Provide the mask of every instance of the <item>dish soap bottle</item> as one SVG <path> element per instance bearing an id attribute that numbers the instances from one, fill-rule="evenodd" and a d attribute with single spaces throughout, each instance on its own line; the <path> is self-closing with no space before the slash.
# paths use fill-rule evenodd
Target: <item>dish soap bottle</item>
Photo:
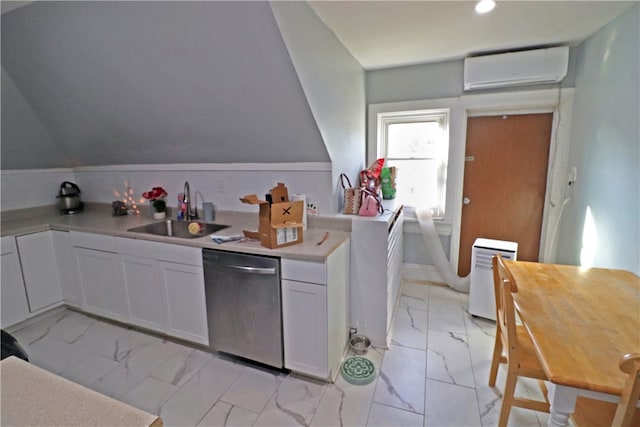
<path id="1" fill-rule="evenodd" d="M 186 206 L 184 202 L 184 193 L 179 193 L 177 196 L 178 200 L 177 211 L 177 220 L 185 220 Z"/>

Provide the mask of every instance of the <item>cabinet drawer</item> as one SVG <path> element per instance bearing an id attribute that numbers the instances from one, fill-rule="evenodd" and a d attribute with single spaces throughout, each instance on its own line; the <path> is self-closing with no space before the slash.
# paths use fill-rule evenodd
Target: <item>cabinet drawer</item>
<path id="1" fill-rule="evenodd" d="M 135 239 L 116 237 L 117 252 L 120 254 L 148 258 L 160 261 L 166 261 L 195 266 L 202 266 L 202 249 L 178 245 Z"/>
<path id="2" fill-rule="evenodd" d="M 70 231 L 71 242 L 74 247 L 78 247 L 98 250 L 102 251 L 115 253 L 117 252 L 115 239 L 113 236 L 82 232 Z"/>
<path id="3" fill-rule="evenodd" d="M 293 280 L 303 282 L 326 285 L 327 281 L 326 264 L 324 263 L 285 259 L 281 259 L 281 271 L 283 279 Z"/>

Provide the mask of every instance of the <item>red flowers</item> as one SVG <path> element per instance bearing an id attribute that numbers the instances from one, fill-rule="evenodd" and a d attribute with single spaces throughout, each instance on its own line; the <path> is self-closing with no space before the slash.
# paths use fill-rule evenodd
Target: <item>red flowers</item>
<path id="1" fill-rule="evenodd" d="M 160 187 L 153 187 L 152 191 L 142 193 L 144 194 L 141 195 L 146 199 L 153 201 L 157 199 L 163 198 L 167 196 L 168 194 L 164 188 Z"/>

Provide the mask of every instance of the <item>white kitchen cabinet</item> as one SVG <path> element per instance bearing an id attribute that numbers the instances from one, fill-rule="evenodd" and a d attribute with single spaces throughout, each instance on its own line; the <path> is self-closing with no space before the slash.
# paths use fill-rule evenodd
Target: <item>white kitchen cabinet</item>
<path id="1" fill-rule="evenodd" d="M 285 368 L 322 378 L 328 378 L 327 323 L 327 317 L 326 284 L 313 284 L 282 279 L 282 286 L 283 326 L 285 355 Z"/>
<path id="2" fill-rule="evenodd" d="M 15 239 L 13 236 L 6 236 L 1 238 L 1 279 L 0 286 L 1 302 L 0 327 L 5 328 L 26 319 L 29 315 L 29 311 L 19 258 L 16 250 Z"/>
<path id="3" fill-rule="evenodd" d="M 84 297 L 83 310 L 119 321 L 127 321 L 129 317 L 126 290 L 119 257 L 116 253 L 106 252 L 90 249 L 74 247 L 74 253 L 78 267 L 80 281 Z"/>
<path id="4" fill-rule="evenodd" d="M 61 305 L 63 299 L 52 235 L 51 231 L 47 231 L 18 236 L 16 240 L 29 309 L 32 313 L 45 308 L 51 308 L 56 305 Z"/>
<path id="5" fill-rule="evenodd" d="M 354 217 L 352 221 L 352 254 L 350 297 L 351 326 L 356 327 L 359 335 L 367 336 L 374 346 L 388 348 L 391 336 L 390 329 L 400 290 L 403 241 L 403 223 L 404 219 L 403 208 L 400 206 L 390 209 L 391 213 L 386 213 L 377 217 Z"/>
<path id="6" fill-rule="evenodd" d="M 126 322 L 129 318 L 129 312 L 124 277 L 119 257 L 116 251 L 115 238 L 110 236 L 71 231 L 71 238 L 73 245 L 73 252 L 78 269 L 79 279 L 84 299 L 82 307 L 85 311 L 116 320 Z"/>
<path id="7" fill-rule="evenodd" d="M 83 299 L 82 290 L 79 278 L 78 268 L 74 254 L 70 234 L 69 232 L 55 230 L 51 231 L 53 238 L 54 250 L 57 263 L 62 295 L 65 304 L 78 308 L 82 308 Z"/>
<path id="8" fill-rule="evenodd" d="M 165 315 L 165 301 L 162 283 L 156 268 L 156 261 L 151 259 L 131 256 L 127 255 L 120 255 L 120 258 L 125 280 L 128 301 L 130 312 L 130 323 L 157 331 L 164 332 L 166 324 Z"/>
<path id="9" fill-rule="evenodd" d="M 165 288 L 167 305 L 167 334 L 205 345 L 209 344 L 205 299 L 203 267 L 160 261 L 158 264 L 161 280 Z"/>
<path id="10" fill-rule="evenodd" d="M 134 324 L 176 337 L 206 345 L 208 345 L 208 330 L 207 326 L 201 249 L 138 239 L 116 238 L 117 247 L 124 273 L 130 310 L 130 321 Z"/>
<path id="11" fill-rule="evenodd" d="M 328 380 L 334 380 L 347 344 L 348 336 L 347 313 L 350 243 L 347 241 L 336 249 L 323 263 L 284 259 L 281 262 L 282 284 L 282 307 L 285 367 L 297 372 Z"/>

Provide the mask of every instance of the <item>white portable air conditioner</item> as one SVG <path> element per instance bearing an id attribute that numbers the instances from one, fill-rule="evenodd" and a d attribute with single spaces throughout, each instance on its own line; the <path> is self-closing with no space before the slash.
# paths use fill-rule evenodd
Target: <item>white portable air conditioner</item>
<path id="1" fill-rule="evenodd" d="M 464 62 L 464 90 L 482 89 L 534 84 L 555 83 L 559 82 L 566 76 L 568 65 L 569 50 L 568 46 L 531 50 L 466 58 Z"/>
<path id="2" fill-rule="evenodd" d="M 473 244 L 470 279 L 469 313 L 473 315 L 493 320 L 496 320 L 495 294 L 494 289 L 492 267 L 492 260 L 493 256 L 499 253 L 504 259 L 516 260 L 518 244 L 514 242 L 477 238 Z"/>

